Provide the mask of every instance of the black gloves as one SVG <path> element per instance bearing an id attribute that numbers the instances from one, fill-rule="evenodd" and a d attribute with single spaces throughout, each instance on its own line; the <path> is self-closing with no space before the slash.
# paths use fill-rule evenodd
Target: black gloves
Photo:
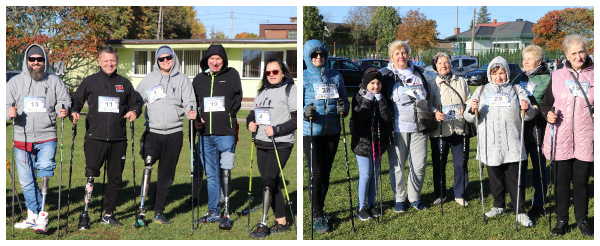
<path id="1" fill-rule="evenodd" d="M 305 109 L 304 116 L 306 120 L 310 120 L 310 118 L 314 118 L 316 115 L 316 107 L 312 104 L 314 103 L 311 103 L 305 107 Z"/>
<path id="2" fill-rule="evenodd" d="M 339 114 L 343 115 L 343 117 L 346 117 L 348 113 L 348 110 L 345 104 L 343 99 L 339 99 L 337 106 L 337 110 Z"/>

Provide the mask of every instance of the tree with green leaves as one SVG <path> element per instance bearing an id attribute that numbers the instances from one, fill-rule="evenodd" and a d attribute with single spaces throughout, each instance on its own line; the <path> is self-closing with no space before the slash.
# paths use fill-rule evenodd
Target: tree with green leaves
<path id="1" fill-rule="evenodd" d="M 351 29 L 353 39 L 352 44 L 357 45 L 367 46 L 371 46 L 375 45 L 376 38 L 372 37 L 373 31 L 368 29 L 371 24 L 372 16 L 373 16 L 378 7 L 376 6 L 357 6 L 350 9 L 346 15 L 344 23 L 348 25 Z"/>
<path id="2" fill-rule="evenodd" d="M 398 13 L 401 8 L 395 8 L 391 6 L 378 6 L 371 18 L 369 29 L 371 31 L 372 35 L 377 41 L 380 50 L 384 49 L 390 43 L 395 40 L 397 28 L 401 21 L 400 15 Z"/>
<path id="3" fill-rule="evenodd" d="M 318 8 L 314 6 L 303 6 L 303 41 L 304 43 L 312 39 L 317 39 L 323 41 L 323 33 L 325 25 L 323 20 L 323 16 L 319 12 Z"/>
<path id="4" fill-rule="evenodd" d="M 229 37 L 221 30 L 216 30 L 212 25 L 209 35 L 210 35 L 210 39 L 229 39 Z"/>

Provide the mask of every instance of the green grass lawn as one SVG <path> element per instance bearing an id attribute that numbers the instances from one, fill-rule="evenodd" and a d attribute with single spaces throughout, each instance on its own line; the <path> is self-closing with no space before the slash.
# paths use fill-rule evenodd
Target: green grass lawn
<path id="1" fill-rule="evenodd" d="M 140 187 L 144 165 L 139 155 L 139 140 L 145 128 L 143 116 L 135 121 L 135 147 L 136 191 L 134 192 L 131 151 L 131 139 L 128 139 L 126 162 L 123 174 L 123 185 L 115 214 L 123 225 L 121 228 L 100 224 L 102 184 L 102 176 L 95 178 L 95 187 L 90 207 L 91 229 L 86 231 L 77 231 L 78 216 L 83 212 L 83 197 L 86 180 L 84 176 L 85 158 L 83 150 L 85 127 L 85 116 L 82 115 L 75 141 L 75 151 L 73 161 L 72 187 L 70 200 L 69 233 L 65 234 L 67 203 L 72 124 L 67 118 L 64 123 L 64 140 L 63 154 L 60 238 L 77 240 L 88 239 L 96 240 L 117 239 L 131 240 L 136 239 L 154 240 L 171 239 L 183 240 L 188 239 L 232 239 L 245 240 L 250 239 L 247 230 L 247 217 L 230 216 L 234 227 L 228 231 L 218 229 L 218 223 L 198 225 L 194 231 L 191 230 L 191 207 L 186 205 L 190 200 L 191 189 L 190 180 L 190 149 L 188 137 L 188 120 L 184 125 L 184 141 L 174 181 L 167 199 L 165 216 L 172 224 L 165 226 L 150 222 L 154 214 L 152 201 L 156 184 L 157 172 L 153 172 L 151 185 L 146 204 L 149 226 L 136 230 L 132 225 L 136 217 L 140 200 Z M 37 235 L 31 229 L 23 230 L 15 229 L 15 238 L 11 238 L 11 183 L 8 174 L 6 180 L 6 238 L 22 240 L 35 239 L 56 239 L 60 153 L 60 119 L 58 125 L 58 143 L 55 174 L 50 180 L 46 209 L 49 213 L 48 235 Z M 235 167 L 232 172 L 232 186 L 230 200 L 232 211 L 247 210 L 250 159 L 251 135 L 241 123 L 236 153 Z M 296 212 L 297 191 L 296 146 L 284 171 L 287 185 L 295 216 Z M 254 169 L 252 173 L 252 195 L 255 199 L 250 203 L 252 208 L 262 205 L 262 180 L 256 164 L 256 156 L 254 156 Z M 6 129 L 6 153 L 8 162 L 12 164 L 12 125 L 7 120 Z M 200 193 L 200 217 L 207 212 L 206 179 Z M 269 236 L 265 239 L 286 240 L 296 240 L 296 232 L 292 231 Z M 262 216 L 261 210 L 256 210 L 251 215 L 251 232 Z M 15 222 L 23 220 L 19 206 L 15 204 Z M 24 200 L 18 181 L 16 181 L 16 188 L 25 210 Z M 268 226 L 272 225 L 274 218 L 272 211 L 268 211 Z M 286 212 L 288 221 L 292 221 L 288 206 Z M 134 195 L 138 203 L 134 205 Z M 128 128 L 127 138 L 131 136 Z"/>
<path id="2" fill-rule="evenodd" d="M 470 155 L 468 172 L 469 182 L 466 197 L 469 204 L 465 209 L 454 202 L 453 189 L 453 167 L 450 154 L 446 171 L 447 193 L 448 201 L 443 205 L 444 215 L 440 211 L 440 206 L 432 206 L 433 202 L 436 198 L 433 192 L 433 183 L 431 153 L 428 154 L 426 174 L 421 196 L 428 209 L 423 211 L 417 211 L 411 208 L 402 214 L 394 212 L 394 201 L 390 186 L 389 169 L 387 157 L 387 153 L 382 155 L 382 166 L 381 175 L 383 202 L 383 217 L 379 222 L 375 220 L 361 221 L 355 217 L 355 233 L 352 232 L 351 216 L 354 216 L 355 210 L 350 215 L 343 142 L 341 138 L 331 174 L 329 190 L 325 203 L 325 211 L 333 215 L 333 220 L 329 222 L 330 232 L 322 234 L 314 232 L 314 239 L 355 240 L 375 240 L 379 239 L 402 240 L 411 239 L 420 240 L 424 239 L 429 240 L 475 239 L 482 240 L 494 239 L 498 240 L 507 239 L 533 239 L 537 240 L 556 239 L 585 239 L 577 229 L 572 204 L 570 208 L 570 218 L 569 225 L 572 230 L 562 237 L 551 236 L 548 227 L 548 220 L 543 217 L 532 217 L 535 227 L 526 229 L 519 225 L 519 231 L 515 233 L 514 226 L 515 218 L 513 209 L 508 210 L 506 214 L 488 219 L 485 225 L 482 220 L 481 204 L 479 199 L 480 193 L 478 162 L 475 158 L 476 152 L 476 138 L 472 138 L 470 144 Z M 310 239 L 311 232 L 310 217 L 310 199 L 308 193 L 308 166 L 304 157 L 303 196 L 304 226 L 303 239 Z M 357 206 L 358 167 L 354 153 L 350 149 L 350 142 L 351 136 L 346 125 L 347 132 L 348 152 L 353 206 Z M 484 166 L 483 170 L 484 202 L 486 213 L 493 205 L 493 198 L 490 192 L 488 174 Z M 594 228 L 594 178 L 591 176 L 589 184 L 590 189 L 589 216 L 590 227 Z M 527 181 L 526 198 L 526 210 L 530 207 L 534 191 L 532 184 L 532 168 L 530 164 Z M 556 222 L 553 205 L 546 208 L 552 215 L 552 227 Z M 407 166 L 405 178 L 409 170 Z M 550 198 L 548 194 L 546 202 Z"/>

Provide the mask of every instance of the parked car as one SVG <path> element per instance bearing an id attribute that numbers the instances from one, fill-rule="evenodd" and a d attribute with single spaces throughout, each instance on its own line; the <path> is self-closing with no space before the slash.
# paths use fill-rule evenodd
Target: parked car
<path id="1" fill-rule="evenodd" d="M 389 62 L 388 60 L 380 59 L 362 59 L 364 60 L 360 60 L 360 63 L 361 69 L 366 71 L 367 69 L 372 68 L 381 69 L 387 67 Z"/>
<path id="2" fill-rule="evenodd" d="M 21 73 L 21 70 L 16 70 L 18 71 L 6 71 L 6 82 L 7 82 L 13 77 Z"/>
<path id="3" fill-rule="evenodd" d="M 452 56 L 451 59 L 451 70 L 454 75 L 462 75 L 465 73 L 467 73 L 475 70 L 479 67 L 478 63 L 478 59 L 476 57 L 466 56 Z"/>
<path id="4" fill-rule="evenodd" d="M 342 76 L 344 80 L 344 84 L 346 88 L 358 89 L 360 84 L 361 84 L 365 69 L 362 69 L 361 66 L 350 60 L 346 58 L 338 57 L 328 57 L 328 64 L 329 68 L 338 71 Z"/>
<path id="5" fill-rule="evenodd" d="M 487 76 L 487 69 L 489 64 L 485 64 L 485 65 L 480 66 L 477 70 L 463 74 L 462 76 L 466 79 L 469 85 L 478 86 L 486 84 L 489 82 Z M 510 64 L 509 62 L 510 76 L 509 81 L 511 81 L 518 75 L 522 73 L 522 71 L 518 64 Z"/>

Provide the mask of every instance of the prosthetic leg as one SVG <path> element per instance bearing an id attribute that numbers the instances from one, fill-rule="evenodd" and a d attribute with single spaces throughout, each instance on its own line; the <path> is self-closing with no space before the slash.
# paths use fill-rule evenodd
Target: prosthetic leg
<path id="1" fill-rule="evenodd" d="M 229 169 L 221 169 L 221 184 L 224 200 L 224 212 L 223 212 L 219 226 L 220 229 L 230 230 L 231 228 L 231 223 L 229 213 L 229 198 L 231 179 L 230 172 L 232 171 Z"/>
<path id="2" fill-rule="evenodd" d="M 140 211 L 135 222 L 134 222 L 133 226 L 138 227 L 146 226 L 144 220 L 146 216 L 145 203 L 145 198 L 147 197 L 150 185 L 152 169 L 152 165 L 158 160 L 151 156 L 147 156 L 145 160 L 145 168 L 143 172 L 142 184 L 141 189 L 141 195 L 140 208 L 139 206 Z"/>
<path id="3" fill-rule="evenodd" d="M 88 206 L 91 199 L 94 183 L 94 177 L 90 176 L 89 178 L 88 176 L 87 182 L 85 187 L 84 200 L 85 205 L 84 206 L 84 212 L 79 216 L 79 220 L 78 229 L 81 230 L 86 230 L 90 228 L 90 219 L 88 213 Z"/>
<path id="4" fill-rule="evenodd" d="M 265 185 L 263 192 L 263 209 L 262 220 L 257 225 L 256 230 L 251 233 L 250 232 L 250 237 L 253 238 L 261 239 L 269 235 L 270 234 L 269 230 L 267 226 L 266 217 L 271 204 L 271 196 L 270 187 L 266 186 Z"/>
<path id="5" fill-rule="evenodd" d="M 40 234 L 45 234 L 47 230 L 47 220 L 48 214 L 44 209 L 48 187 L 49 177 L 43 177 L 42 180 L 41 195 L 42 193 L 42 206 L 37 221 L 36 219 L 35 233 Z"/>

